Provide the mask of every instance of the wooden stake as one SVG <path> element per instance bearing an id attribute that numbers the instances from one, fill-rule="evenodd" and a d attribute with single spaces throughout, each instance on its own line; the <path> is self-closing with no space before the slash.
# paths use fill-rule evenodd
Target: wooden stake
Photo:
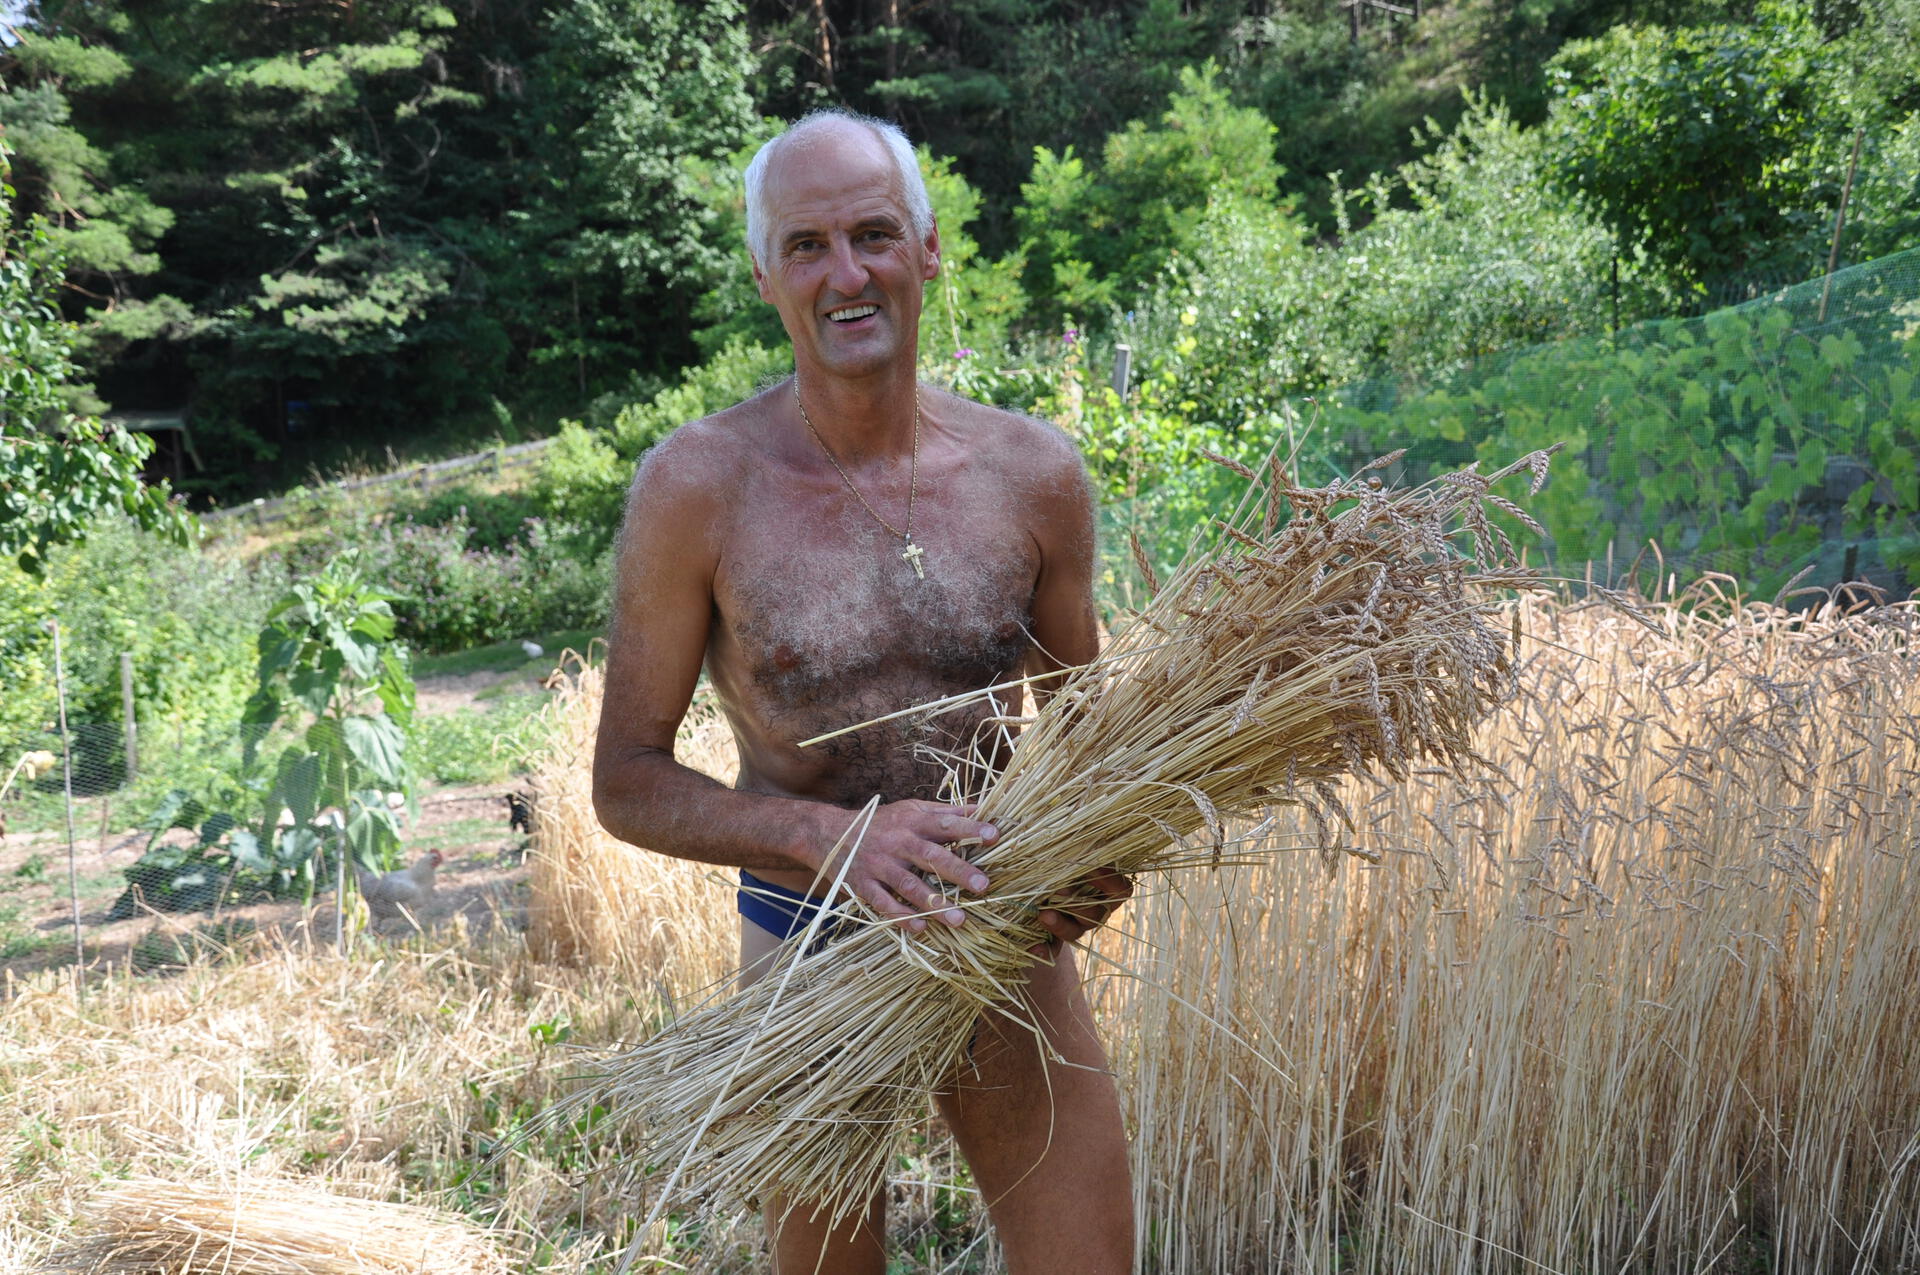
<path id="1" fill-rule="evenodd" d="M 1830 253 L 1827 264 L 1817 322 L 1824 323 L 1830 294 L 1832 278 L 1837 266 L 1841 235 L 1843 231 L 1846 211 L 1857 168 L 1857 163 L 1864 134 L 1864 128 L 1858 128 L 1855 135 L 1848 172 L 1837 211 L 1832 235 Z"/>
<path id="2" fill-rule="evenodd" d="M 48 623 L 53 636 L 59 721 L 63 755 L 62 760 L 67 852 L 69 875 L 71 920 L 76 970 L 83 960 L 80 913 L 78 901 L 77 870 L 72 785 L 72 752 L 66 706 L 63 653 L 59 622 L 51 619 Z"/>

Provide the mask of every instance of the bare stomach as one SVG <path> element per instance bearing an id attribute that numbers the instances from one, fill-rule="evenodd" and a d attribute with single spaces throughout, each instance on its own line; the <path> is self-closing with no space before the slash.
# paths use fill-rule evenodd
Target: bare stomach
<path id="1" fill-rule="evenodd" d="M 1003 748 L 980 725 L 994 713 L 982 704 L 938 716 L 897 718 L 802 749 L 786 739 L 734 726 L 741 762 L 735 786 L 741 790 L 821 802 L 845 809 L 848 836 L 857 835 L 863 808 L 877 796 L 881 804 L 913 799 L 964 805 L 975 799 L 997 769 Z M 823 893 L 827 885 L 808 870 L 754 870 L 755 876 L 796 891 Z M 812 731 L 816 734 L 853 724 L 861 718 L 842 714 L 840 719 Z M 954 692 L 934 691 L 919 702 L 935 699 Z"/>

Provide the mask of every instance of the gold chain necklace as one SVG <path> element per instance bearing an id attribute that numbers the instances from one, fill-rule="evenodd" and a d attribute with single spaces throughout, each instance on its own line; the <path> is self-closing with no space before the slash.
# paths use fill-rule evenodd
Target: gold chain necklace
<path id="1" fill-rule="evenodd" d="M 849 490 L 873 519 L 889 533 L 906 544 L 900 555 L 912 568 L 917 579 L 926 578 L 922 561 L 925 551 L 912 540 L 913 515 L 917 493 L 917 459 L 920 424 L 920 404 L 916 385 L 910 472 L 909 499 L 904 531 L 897 529 L 878 513 L 856 486 L 810 418 L 801 398 L 797 372 L 793 381 L 795 401 L 803 421 Z"/>

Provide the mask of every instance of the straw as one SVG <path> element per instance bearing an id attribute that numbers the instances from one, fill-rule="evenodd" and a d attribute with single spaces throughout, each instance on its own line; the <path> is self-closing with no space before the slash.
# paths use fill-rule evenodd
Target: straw
<path id="1" fill-rule="evenodd" d="M 40 1269 L 89 1275 L 485 1275 L 508 1272 L 509 1265 L 486 1239 L 466 1224 L 425 1208 L 336 1195 L 317 1187 L 278 1181 L 245 1182 L 229 1187 L 140 1178 L 115 1186 L 96 1197 L 83 1224 L 84 1236 L 53 1254 Z"/>
<path id="2" fill-rule="evenodd" d="M 700 1195 L 741 1206 L 772 1197 L 822 1200 L 834 1218 L 846 1217 L 882 1185 L 896 1132 L 916 1115 L 928 1093 L 955 1078 L 977 1016 L 995 1006 L 1032 1026 L 1021 988 L 1036 944 L 1048 938 L 1034 914 L 1106 865 L 1136 877 L 1237 859 L 1248 849 L 1227 839 L 1227 821 L 1287 804 L 1305 809 L 1329 865 L 1339 862 L 1351 822 L 1333 784 L 1346 776 L 1404 779 L 1414 764 L 1459 768 L 1476 760 L 1470 732 L 1509 695 L 1519 627 L 1495 619 L 1504 595 L 1539 584 L 1488 511 L 1538 526 L 1491 485 L 1524 469 L 1538 490 L 1551 452 L 1536 452 L 1489 476 L 1463 470 L 1410 490 L 1387 489 L 1372 472 L 1399 459 L 1396 452 L 1325 488 L 1296 488 L 1275 460 L 1262 473 L 1222 460 L 1249 481 L 1249 495 L 1091 664 L 1072 671 L 1013 742 L 1006 718 L 994 718 L 982 732 L 1015 744 L 1003 770 L 979 792 L 961 792 L 1002 835 L 973 856 L 994 882 L 988 897 L 948 896 L 969 923 L 912 934 L 853 904 L 853 932 L 815 953 L 792 941 L 780 952 L 781 975 L 686 1015 L 651 1040 L 607 1060 L 552 1117 L 602 1103 L 617 1120 L 633 1123 L 672 1188 L 659 1190 L 654 1212 Z M 981 772 L 956 755 L 955 775 Z M 981 737 L 972 755 L 984 755 L 996 739 Z"/>

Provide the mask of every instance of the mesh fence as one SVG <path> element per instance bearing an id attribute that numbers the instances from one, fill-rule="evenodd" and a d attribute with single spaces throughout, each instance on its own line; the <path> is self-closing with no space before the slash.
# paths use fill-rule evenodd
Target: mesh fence
<path id="1" fill-rule="evenodd" d="M 1548 488 L 1526 504 L 1549 531 L 1548 553 L 1565 575 L 1620 573 L 1628 560 L 1655 558 L 1682 580 L 1711 570 L 1734 577 L 1751 593 L 1769 593 L 1802 571 L 1808 585 L 1865 580 L 1895 596 L 1907 596 L 1920 574 L 1920 396 L 1915 393 L 1915 368 L 1920 365 L 1920 248 L 1875 261 L 1699 317 L 1642 323 L 1615 333 L 1495 355 L 1434 379 L 1386 378 L 1353 385 L 1295 410 L 1318 423 L 1312 437 L 1324 461 L 1345 470 L 1395 447 L 1409 450 L 1395 477 L 1412 481 L 1476 459 L 1494 465 L 1537 447 L 1565 444 Z"/>

